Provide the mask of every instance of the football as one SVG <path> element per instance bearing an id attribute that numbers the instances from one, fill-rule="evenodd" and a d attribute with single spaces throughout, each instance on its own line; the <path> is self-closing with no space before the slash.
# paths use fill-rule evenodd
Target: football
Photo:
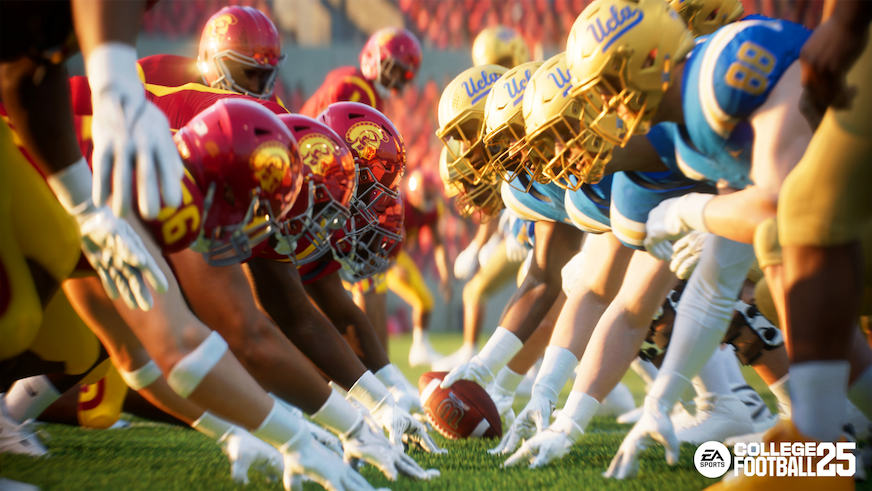
<path id="1" fill-rule="evenodd" d="M 457 382 L 447 389 L 442 389 L 439 385 L 448 372 L 426 372 L 419 380 L 419 388 L 421 395 L 421 402 L 429 422 L 440 434 L 450 439 L 458 439 L 502 436 L 502 429 L 498 411 L 493 401 L 484 389 L 474 382 L 463 380 Z"/>

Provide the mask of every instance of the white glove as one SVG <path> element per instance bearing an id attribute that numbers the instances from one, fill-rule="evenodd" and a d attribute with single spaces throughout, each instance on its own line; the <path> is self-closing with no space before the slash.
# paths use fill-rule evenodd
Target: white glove
<path id="1" fill-rule="evenodd" d="M 479 268 L 479 263 L 478 259 L 479 247 L 477 243 L 473 241 L 468 247 L 458 254 L 454 264 L 454 274 L 457 279 L 466 280 L 472 278 Z"/>
<path id="2" fill-rule="evenodd" d="M 493 401 L 499 413 L 500 417 L 504 422 L 503 428 L 507 428 L 511 427 L 515 420 L 515 415 L 513 409 L 513 404 L 516 392 L 507 390 L 495 383 L 491 383 L 487 387 L 486 391 Z"/>
<path id="3" fill-rule="evenodd" d="M 371 372 L 367 371 L 358 380 L 348 393 L 348 397 L 355 399 L 368 409 L 379 425 L 389 432 L 389 437 L 392 443 L 400 446 L 404 439 L 419 445 L 427 452 L 439 454 L 448 452 L 439 447 L 427 433 L 427 428 L 396 403 L 388 390 Z"/>
<path id="4" fill-rule="evenodd" d="M 117 216 L 125 216 L 131 207 L 132 185 L 135 165 L 139 211 L 142 217 L 148 219 L 156 217 L 161 207 L 161 195 L 165 206 L 176 207 L 182 203 L 181 183 L 184 167 L 171 135 L 167 119 L 158 108 L 146 100 L 144 89 L 137 75 L 135 48 L 126 44 L 109 42 L 97 47 L 88 57 L 86 68 L 92 95 L 93 122 L 92 127 L 94 180 L 93 199 L 98 206 L 105 204 L 111 191 L 113 198 L 112 208 Z"/>
<path id="5" fill-rule="evenodd" d="M 304 421 L 307 427 L 317 441 L 341 457 L 343 453 L 341 441 L 335 435 L 318 424 L 311 421 L 306 420 L 303 411 L 271 393 L 270 395 L 289 412 Z"/>
<path id="6" fill-rule="evenodd" d="M 551 414 L 555 408 L 555 403 L 540 393 L 534 392 L 529 402 L 517 416 L 508 431 L 503 437 L 498 446 L 487 451 L 492 455 L 509 453 L 514 451 L 523 440 L 530 439 L 539 432 L 544 431 L 550 423 Z"/>
<path id="7" fill-rule="evenodd" d="M 420 402 L 420 395 L 417 389 L 406 378 L 394 364 L 388 364 L 375 373 L 376 378 L 386 386 L 399 407 L 403 409 L 420 421 L 426 421 L 426 416 Z"/>
<path id="8" fill-rule="evenodd" d="M 427 480 L 441 476 L 437 469 L 424 470 L 410 457 L 404 453 L 402 445 L 395 445 L 385 438 L 380 429 L 375 429 L 364 418 L 346 435 L 341 436 L 344 445 L 346 462 L 350 462 L 356 459 L 362 460 L 378 468 L 388 479 L 393 481 L 397 479 L 399 473 L 416 479 Z"/>
<path id="9" fill-rule="evenodd" d="M 704 209 L 706 205 L 714 196 L 709 194 L 691 193 L 680 197 L 667 199 L 662 202 L 649 213 L 646 225 L 646 237 L 644 243 L 646 250 L 655 257 L 663 261 L 668 261 L 672 258 L 673 250 L 671 241 L 679 239 L 694 230 L 708 232 L 704 218 Z"/>
<path id="10" fill-rule="evenodd" d="M 280 449 L 285 457 L 285 468 L 284 481 L 285 489 L 291 491 L 299 482 L 299 475 L 305 476 L 316 482 L 329 491 L 373 490 L 374 488 L 358 473 L 343 461 L 337 455 L 315 440 L 305 428 L 300 434 L 286 444 Z"/>
<path id="11" fill-rule="evenodd" d="M 694 231 L 684 237 L 676 241 L 673 247 L 674 251 L 670 265 L 670 270 L 674 272 L 679 279 L 684 280 L 688 279 L 698 264 L 708 232 Z"/>
<path id="12" fill-rule="evenodd" d="M 522 243 L 514 236 L 510 236 L 505 239 L 506 255 L 509 262 L 516 263 L 521 262 L 525 260 L 530 249 L 528 246 Z"/>
<path id="13" fill-rule="evenodd" d="M 518 464 L 522 462 L 529 462 L 529 468 L 533 469 L 542 467 L 555 460 L 561 459 L 568 454 L 574 443 L 566 433 L 548 428 L 524 442 L 520 449 L 505 461 L 504 467 L 510 467 Z"/>
<path id="14" fill-rule="evenodd" d="M 477 257 L 478 261 L 480 267 L 484 267 L 490 257 L 494 252 L 497 248 L 499 244 L 502 240 L 501 234 L 494 233 L 489 239 L 481 248 L 478 253 Z"/>
<path id="15" fill-rule="evenodd" d="M 643 413 L 640 419 L 625 438 L 603 477 L 622 479 L 633 477 L 638 473 L 639 466 L 638 461 L 640 453 L 656 443 L 660 443 L 664 446 L 667 463 L 672 466 L 677 464 L 679 457 L 679 443 L 669 416 L 671 408 L 654 397 L 646 396 Z"/>
<path id="16" fill-rule="evenodd" d="M 84 158 L 67 168 L 48 177 L 47 182 L 63 206 L 77 221 L 82 239 L 82 248 L 84 255 L 97 272 L 109 297 L 114 300 L 121 295 L 128 307 L 149 310 L 153 305 L 153 298 L 145 283 L 147 281 L 157 293 L 164 293 L 169 288 L 167 279 L 137 234 L 126 221 L 114 215 L 106 205 L 96 209 L 91 199 L 91 173 Z"/>
<path id="17" fill-rule="evenodd" d="M 498 327 L 479 353 L 468 362 L 456 367 L 447 374 L 440 385 L 443 389 L 448 388 L 458 380 L 469 380 L 478 383 L 482 388 L 486 388 L 487 384 L 494 379 L 494 373 L 502 369 L 523 346 L 522 341 L 511 332 L 502 327 Z"/>
<path id="18" fill-rule="evenodd" d="M 249 483 L 248 474 L 249 469 L 256 469 L 265 474 L 270 482 L 277 480 L 284 470 L 283 456 L 280 452 L 265 442 L 253 436 L 242 428 L 234 427 L 218 439 L 218 444 L 222 451 L 228 458 L 231 464 L 231 477 L 236 483 L 245 485 Z"/>

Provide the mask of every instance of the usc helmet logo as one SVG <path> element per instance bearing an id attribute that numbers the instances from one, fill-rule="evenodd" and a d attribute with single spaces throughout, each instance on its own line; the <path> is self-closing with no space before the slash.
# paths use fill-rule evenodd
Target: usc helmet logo
<path id="1" fill-rule="evenodd" d="M 261 190 L 267 193 L 273 193 L 282 183 L 288 174 L 290 165 L 290 159 L 287 148 L 285 145 L 277 141 L 270 141 L 264 143 L 257 147 L 253 153 L 249 163 L 250 167 L 254 172 L 254 178 L 260 182 Z"/>
<path id="2" fill-rule="evenodd" d="M 332 140 L 325 136 L 320 134 L 310 133 L 299 140 L 298 143 L 302 157 L 303 163 L 309 167 L 314 174 L 319 175 L 324 175 L 330 165 L 336 160 L 333 151 L 335 144 Z"/>
<path id="3" fill-rule="evenodd" d="M 236 17 L 231 14 L 225 13 L 213 19 L 210 24 L 211 35 L 214 40 L 220 40 L 225 36 L 231 25 L 235 25 L 237 21 Z"/>
<path id="4" fill-rule="evenodd" d="M 367 121 L 361 121 L 351 126 L 345 135 L 346 141 L 350 144 L 351 148 L 355 150 L 362 159 L 369 160 L 373 158 L 382 142 L 389 142 L 387 134 L 378 124 Z"/>

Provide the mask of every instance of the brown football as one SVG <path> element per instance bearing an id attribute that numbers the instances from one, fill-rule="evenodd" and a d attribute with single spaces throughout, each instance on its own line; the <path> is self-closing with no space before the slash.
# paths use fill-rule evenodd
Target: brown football
<path id="1" fill-rule="evenodd" d="M 501 422 L 498 411 L 493 401 L 484 389 L 474 382 L 463 380 L 457 382 L 447 389 L 442 389 L 439 385 L 448 372 L 426 372 L 419 380 L 419 388 L 421 395 L 421 402 L 430 424 L 446 438 L 455 439 L 494 437 L 501 438 L 502 434 Z"/>

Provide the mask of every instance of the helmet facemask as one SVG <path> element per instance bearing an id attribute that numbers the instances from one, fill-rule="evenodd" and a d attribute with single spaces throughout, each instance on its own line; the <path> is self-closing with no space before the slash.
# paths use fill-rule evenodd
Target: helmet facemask
<path id="1" fill-rule="evenodd" d="M 287 54 L 280 57 L 263 57 L 262 60 L 259 54 L 254 58 L 242 55 L 232 50 L 224 50 L 213 56 L 211 62 L 202 62 L 201 70 L 207 71 L 210 64 L 217 70 L 220 76 L 212 82 L 210 86 L 238 93 L 260 99 L 267 99 L 271 97 L 274 91 L 280 65 L 285 61 Z M 261 92 L 252 91 L 238 83 L 231 74 L 232 70 L 228 67 L 226 60 L 232 61 L 243 67 L 270 71 Z"/>
<path id="2" fill-rule="evenodd" d="M 482 114 L 480 110 L 477 113 L 467 117 L 459 118 L 453 123 L 438 131 L 438 135 L 448 149 L 450 159 L 448 163 L 462 178 L 471 184 L 477 184 L 487 177 L 490 172 L 489 163 L 493 160 L 492 149 L 486 146 L 482 140 Z M 458 142 L 460 150 L 449 144 L 451 140 Z"/>
<path id="3" fill-rule="evenodd" d="M 295 243 L 304 237 L 314 249 L 302 259 L 292 258 L 293 263 L 298 266 L 310 263 L 320 258 L 331 249 L 330 240 L 334 232 L 341 229 L 351 215 L 349 209 L 333 198 L 324 183 L 315 184 L 311 179 L 308 184 L 308 205 L 305 212 L 289 219 L 283 223 L 283 231 Z M 324 197 L 330 197 L 329 201 L 325 202 L 315 203 L 315 198 L 323 201 Z"/>
<path id="4" fill-rule="evenodd" d="M 526 143 L 522 116 L 519 110 L 511 119 L 492 130 L 485 136 L 484 143 L 492 155 L 489 165 L 498 175 L 512 187 L 527 192 L 523 187 L 518 187 L 516 179 L 519 174 L 524 171 L 524 163 L 526 155 Z"/>
<path id="5" fill-rule="evenodd" d="M 280 228 L 277 222 L 269 201 L 260 197 L 260 188 L 255 188 L 251 193 L 251 200 L 242 221 L 238 224 L 216 227 L 209 232 L 208 237 L 205 228 L 209 213 L 215 203 L 216 183 L 212 182 L 203 203 L 203 218 L 199 236 L 191 246 L 192 250 L 202 253 L 207 263 L 211 266 L 225 266 L 239 263 L 248 259 L 252 256 L 252 249 L 266 240 Z"/>

